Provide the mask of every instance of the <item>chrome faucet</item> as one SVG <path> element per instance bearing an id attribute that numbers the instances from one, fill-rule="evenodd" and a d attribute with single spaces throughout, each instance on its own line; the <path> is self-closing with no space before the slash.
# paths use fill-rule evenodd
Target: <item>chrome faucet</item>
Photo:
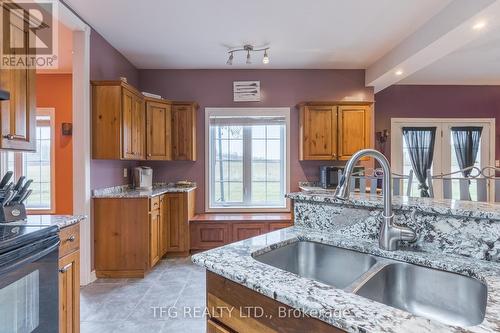
<path id="1" fill-rule="evenodd" d="M 394 224 L 394 216 L 392 208 L 392 176 L 389 162 L 385 156 L 377 150 L 371 149 L 365 149 L 357 152 L 350 158 L 345 167 L 344 173 L 340 180 L 335 192 L 335 196 L 339 199 L 345 200 L 349 199 L 351 177 L 355 166 L 360 159 L 367 156 L 372 157 L 381 164 L 383 171 L 383 196 L 384 208 L 382 216 L 382 224 L 380 228 L 379 239 L 379 247 L 384 250 L 392 251 L 397 250 L 400 241 L 414 241 L 416 238 L 416 232 L 410 228 L 401 226 Z"/>

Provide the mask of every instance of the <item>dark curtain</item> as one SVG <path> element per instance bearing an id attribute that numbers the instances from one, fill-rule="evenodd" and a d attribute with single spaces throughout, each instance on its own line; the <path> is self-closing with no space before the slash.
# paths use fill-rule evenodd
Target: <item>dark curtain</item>
<path id="1" fill-rule="evenodd" d="M 403 136 L 407 146 L 413 170 L 416 177 L 419 182 L 420 196 L 423 197 L 429 197 L 428 187 L 426 182 L 427 178 L 427 170 L 431 168 L 433 159 L 435 141 L 436 127 L 403 127 Z"/>
<path id="2" fill-rule="evenodd" d="M 471 169 L 467 170 L 462 170 L 464 169 L 473 166 L 477 156 L 479 148 L 482 131 L 483 127 L 452 127 L 451 130 L 453 136 L 454 148 L 459 166 L 462 171 L 464 178 L 468 178 L 472 171 Z"/>

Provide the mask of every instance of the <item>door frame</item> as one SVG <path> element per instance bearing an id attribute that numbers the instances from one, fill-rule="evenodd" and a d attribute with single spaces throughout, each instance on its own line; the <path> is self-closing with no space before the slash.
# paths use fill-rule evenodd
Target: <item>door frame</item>
<path id="1" fill-rule="evenodd" d="M 438 133 L 435 135 L 443 135 L 444 126 L 449 123 L 459 123 L 462 125 L 482 123 L 488 125 L 489 139 L 490 144 L 488 149 L 482 152 L 488 166 L 495 166 L 495 137 L 496 122 L 495 118 L 391 118 L 391 163 L 394 172 L 402 173 L 402 153 L 397 143 L 402 142 L 403 138 L 400 129 L 404 123 L 405 126 L 429 126 L 429 123 L 438 128 Z M 434 186 L 435 197 L 439 199 L 442 198 L 443 189 L 441 182 L 437 182 Z M 434 156 L 444 156 L 443 154 L 449 155 L 451 150 L 443 151 L 441 145 L 435 147 Z M 443 157 L 434 161 L 433 166 L 433 171 L 442 170 Z M 488 180 L 488 197 L 490 201 L 494 196 L 495 187 L 491 185 L 491 180 Z"/>
<path id="2" fill-rule="evenodd" d="M 91 132 L 90 121 L 90 38 L 91 28 L 62 1 L 58 0 L 59 8 L 59 20 L 73 31 L 72 105 L 73 109 L 72 117 L 73 127 L 73 147 L 79 147 L 73 150 L 73 214 L 86 216 L 86 220 L 80 224 L 80 284 L 85 285 L 94 281 L 96 277 L 91 264 L 92 247 L 91 220 L 91 197 L 90 176 L 91 152 L 90 139 Z"/>

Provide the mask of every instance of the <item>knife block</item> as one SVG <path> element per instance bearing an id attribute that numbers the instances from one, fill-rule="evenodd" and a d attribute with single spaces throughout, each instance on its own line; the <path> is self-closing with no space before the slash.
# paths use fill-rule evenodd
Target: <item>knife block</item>
<path id="1" fill-rule="evenodd" d="M 4 206 L 0 206 L 0 223 L 11 222 L 22 220 L 26 219 L 27 217 L 25 205 L 20 203 Z"/>

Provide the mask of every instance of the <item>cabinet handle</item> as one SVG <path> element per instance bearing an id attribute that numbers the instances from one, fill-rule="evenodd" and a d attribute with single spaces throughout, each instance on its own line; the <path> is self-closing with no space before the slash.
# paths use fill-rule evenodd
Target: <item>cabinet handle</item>
<path id="1" fill-rule="evenodd" d="M 2 137 L 8 140 L 20 139 L 24 139 L 24 136 L 11 134 L 7 134 Z"/>
<path id="2" fill-rule="evenodd" d="M 71 236 L 67 239 L 67 241 L 72 242 L 74 242 L 76 239 L 77 238 L 73 235 Z"/>
<path id="3" fill-rule="evenodd" d="M 60 269 L 59 270 L 60 273 L 65 273 L 71 268 L 72 264 L 73 263 L 70 263 L 66 265 L 62 268 Z"/>

